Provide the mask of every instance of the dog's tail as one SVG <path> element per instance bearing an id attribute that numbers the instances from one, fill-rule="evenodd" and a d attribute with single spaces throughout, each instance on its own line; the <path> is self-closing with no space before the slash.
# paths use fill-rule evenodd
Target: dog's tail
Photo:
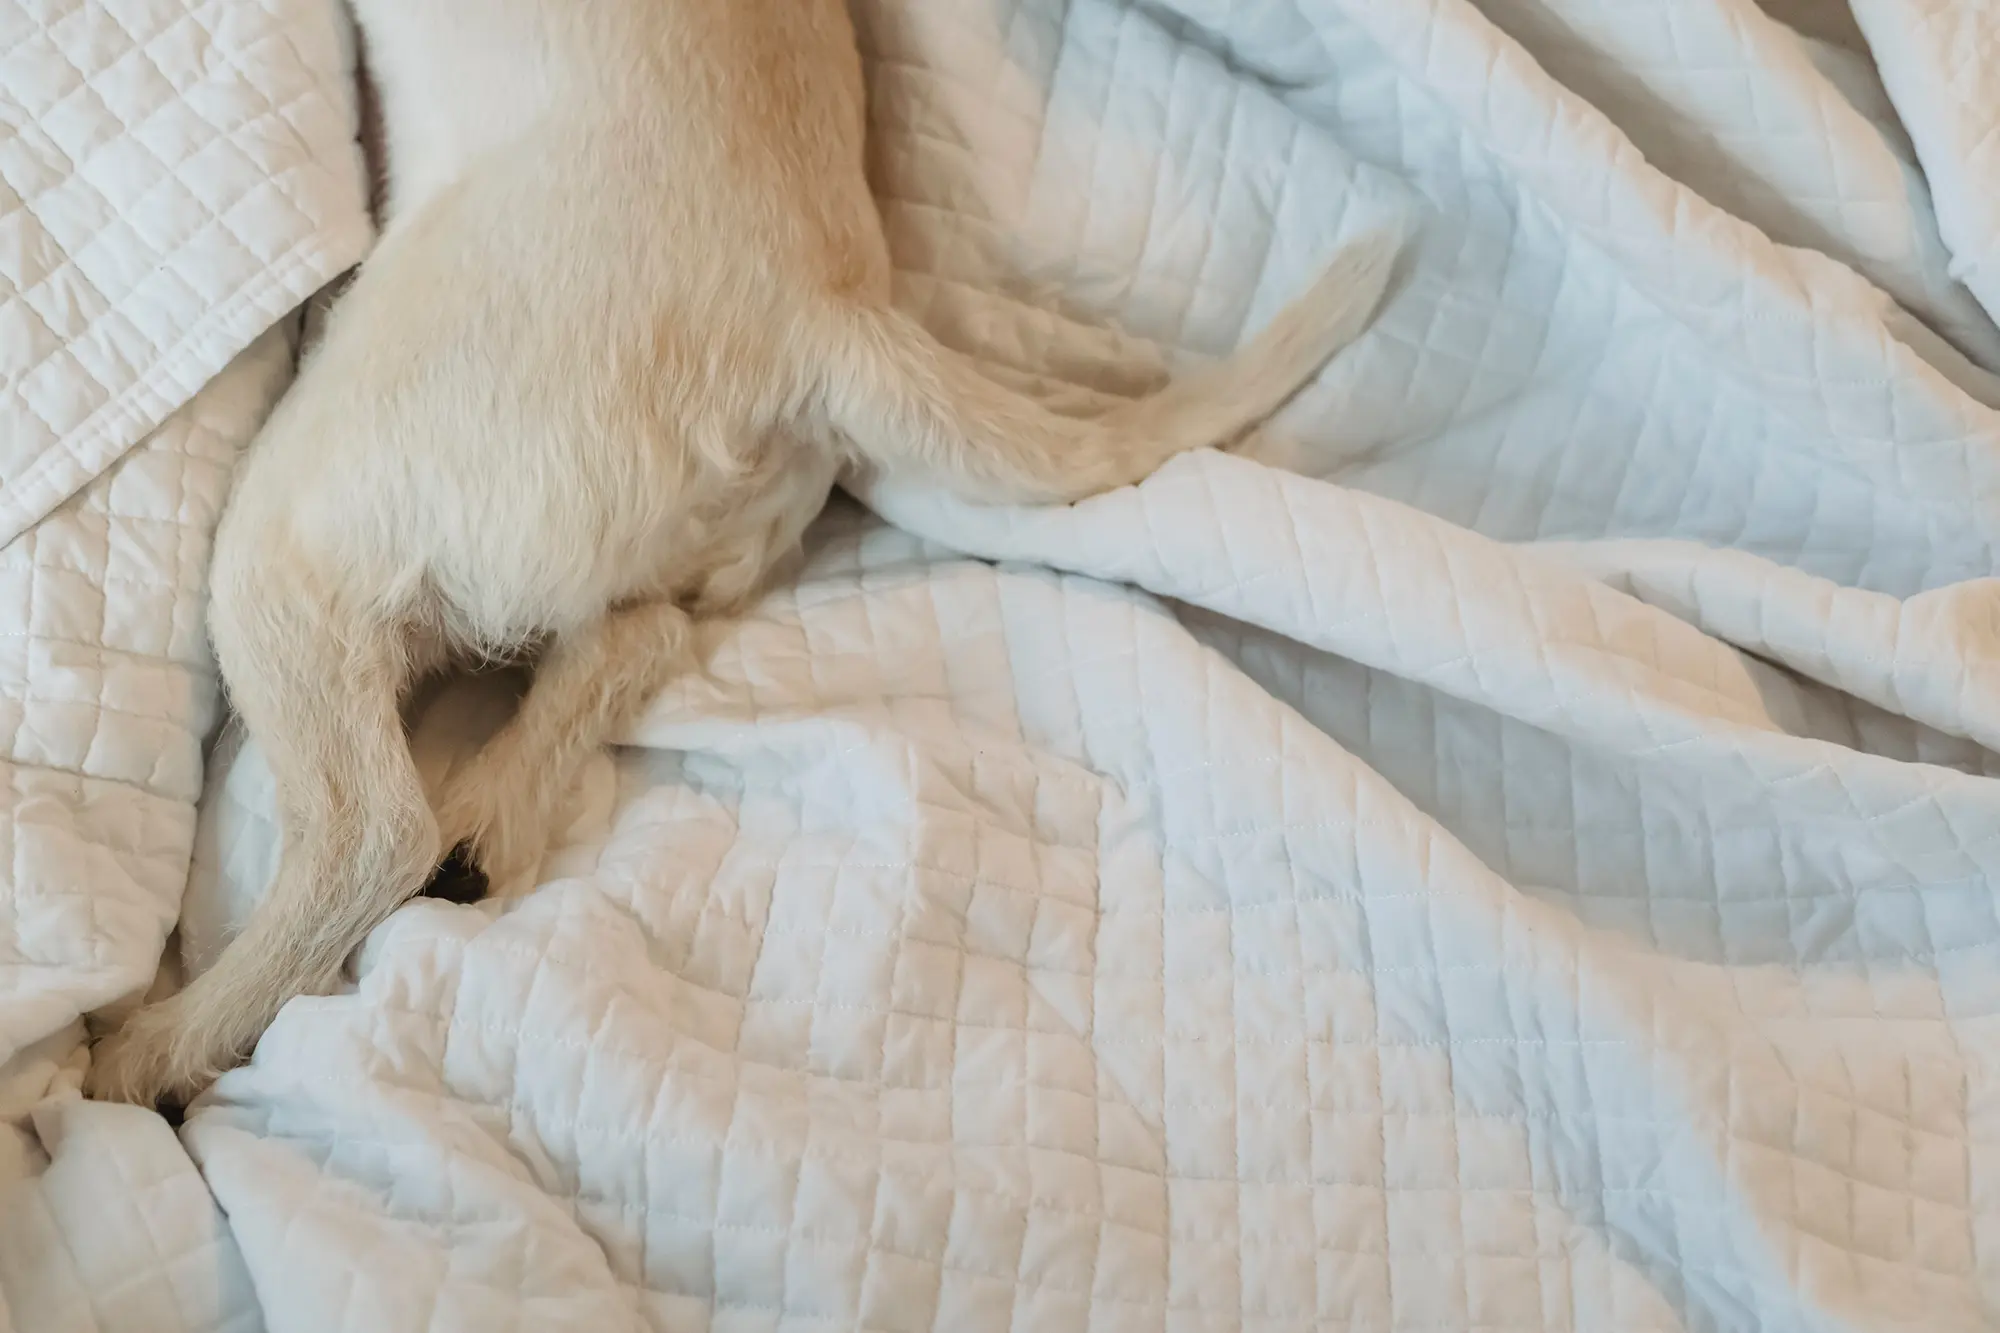
<path id="1" fill-rule="evenodd" d="M 1061 416 L 983 375 L 967 359 L 943 347 L 912 319 L 891 309 L 843 310 L 842 328 L 817 394 L 826 420 L 861 456 L 889 470 L 915 470 L 987 498 L 997 492 L 1021 501 L 1068 501 L 1141 479 L 1180 451 L 1228 444 L 1273 413 L 1317 373 L 1328 359 L 1365 329 L 1387 287 L 1401 242 L 1391 233 L 1374 233 L 1346 247 L 1261 333 L 1228 357 L 1172 381 L 1160 391 L 1089 420 Z"/>
<path id="2" fill-rule="evenodd" d="M 403 730 L 399 707 L 410 670 L 402 628 L 378 610 L 340 605 L 297 563 L 238 533 L 232 543 L 226 529 L 217 547 L 209 625 L 233 704 L 271 769 L 286 837 L 276 877 L 242 929 L 206 971 L 164 1004 L 139 1013 L 106 1053 L 111 1058 L 93 1090 L 107 1096 L 186 1095 L 243 1057 L 289 998 L 331 990 L 348 955 L 380 921 L 419 890 L 438 859 L 438 833 Z"/>

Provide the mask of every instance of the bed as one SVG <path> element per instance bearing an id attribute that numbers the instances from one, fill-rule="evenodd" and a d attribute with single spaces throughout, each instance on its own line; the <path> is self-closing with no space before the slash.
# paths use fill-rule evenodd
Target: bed
<path id="1" fill-rule="evenodd" d="M 815 526 L 798 576 L 706 639 L 707 674 L 675 684 L 580 780 L 533 894 L 472 907 L 418 899 L 374 933 L 342 994 L 297 1001 L 183 1121 L 79 1098 L 89 1030 L 210 959 L 273 866 L 269 777 L 226 727 L 201 627 L 203 561 L 233 463 L 293 371 L 306 303 L 364 256 L 371 238 L 351 36 L 335 0 L 0 0 L 0 1086 L 0 1329 L 8 1333 L 401 1330 L 1717 1330 L 1968 1333 L 2000 1324 L 2000 489 L 2000 96 L 1990 88 L 2000 11 L 1942 0 L 1674 0 L 853 0 L 871 81 L 871 170 L 898 265 L 898 300 L 995 375 L 1083 413 L 1238 344 L 1346 238 L 1387 226 L 1409 236 L 1407 264 L 1375 326 L 1283 414 L 1258 456 L 1188 455 L 1140 486 L 1059 510 L 978 509 L 898 482 L 857 483 Z M 451 687 L 415 723 L 427 774 L 455 764 L 506 702 L 505 679 Z"/>

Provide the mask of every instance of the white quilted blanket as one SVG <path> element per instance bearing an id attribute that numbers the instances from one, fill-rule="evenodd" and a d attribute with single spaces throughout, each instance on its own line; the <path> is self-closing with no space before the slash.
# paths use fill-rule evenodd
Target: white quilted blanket
<path id="1" fill-rule="evenodd" d="M 2000 531 L 2000 178 L 1994 173 L 2000 10 L 1942 0 L 1783 5 L 1809 37 L 1747 0 L 855 0 L 873 67 L 876 177 L 912 309 L 1003 374 L 1072 402 L 1145 387 L 1162 357 L 1227 347 L 1274 309 L 1343 235 L 1393 219 L 1412 233 L 1410 271 L 1376 327 L 1287 417 L 1314 480 L 1215 455 L 1185 458 L 1142 487 L 1059 512 L 983 512 L 891 487 L 828 514 L 800 582 L 715 638 L 711 677 L 676 688 L 584 781 L 538 892 L 503 908 L 414 903 L 376 934 L 351 994 L 294 1004 L 181 1133 L 227 1220 L 184 1229 L 197 1201 L 89 1205 L 159 1147 L 165 1127 L 134 1111 L 43 1171 L 37 1195 L 79 1273 L 175 1295 L 81 1328 L 209 1327 L 247 1280 L 272 1330 L 1679 1330 L 1972 1333 L 2000 1322 L 2000 592 L 1991 578 Z M 262 766 L 248 750 L 212 764 L 182 943 L 197 966 L 268 872 L 274 849 Z M 425 718 L 426 758 L 448 763 L 489 702 L 466 689 Z"/>
<path id="2" fill-rule="evenodd" d="M 370 233 L 354 136 L 352 82 L 337 11 L 322 0 L 0 0 L 0 1329 L 19 1333 L 258 1326 L 257 1306 L 206 1189 L 169 1128 L 152 1113 L 78 1102 L 84 1015 L 150 983 L 183 895 L 216 690 L 201 621 L 207 545 L 236 457 L 292 373 L 290 330 L 272 327 L 364 252 Z"/>

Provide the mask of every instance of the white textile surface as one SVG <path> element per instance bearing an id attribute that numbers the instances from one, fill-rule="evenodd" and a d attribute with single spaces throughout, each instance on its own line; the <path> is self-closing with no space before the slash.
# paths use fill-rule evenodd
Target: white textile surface
<path id="1" fill-rule="evenodd" d="M 911 310 L 1001 375 L 1079 409 L 1241 340 L 1350 234 L 1392 224 L 1411 235 L 1408 269 L 1375 328 L 1285 415 L 1307 477 L 1213 454 L 1183 458 L 1141 487 L 1054 512 L 986 511 L 887 485 L 827 515 L 800 580 L 713 637 L 709 676 L 680 684 L 586 774 L 536 893 L 506 905 L 411 904 L 374 936 L 352 993 L 294 1003 L 184 1128 L 272 1330 L 1547 1330 L 1973 1333 L 2000 1320 L 2000 583 L 2000 382 L 1990 56 L 2000 22 L 1949 0 L 1855 0 L 1853 19 L 1802 37 L 1747 0 L 855 0 L 873 76 L 873 170 Z M 197 964 L 268 874 L 275 846 L 263 768 L 246 749 L 211 766 L 183 940 Z M 426 759 L 444 763 L 488 700 L 468 689 L 425 722 Z"/>
<path id="2" fill-rule="evenodd" d="M 351 69 L 338 10 L 321 0 L 0 0 L 0 1328 L 15 1333 L 140 1333 L 260 1327 L 259 1307 L 214 1203 L 172 1130 L 153 1113 L 80 1102 L 84 1014 L 126 998 L 152 981 L 186 886 L 204 742 L 216 715 L 216 688 L 202 623 L 209 539 L 236 460 L 293 371 L 289 312 L 363 254 L 371 236 L 355 135 Z"/>

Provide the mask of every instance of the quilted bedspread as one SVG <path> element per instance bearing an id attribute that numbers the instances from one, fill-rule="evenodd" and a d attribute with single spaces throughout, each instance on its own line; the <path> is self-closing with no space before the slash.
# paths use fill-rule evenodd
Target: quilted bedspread
<path id="1" fill-rule="evenodd" d="M 16 747 L 10 930 L 90 945 L 0 970 L 0 1030 L 42 1086 L 0 1212 L 0 1282 L 22 1333 L 56 1330 L 1064 1330 L 1540 1330 L 1974 1333 L 2000 1324 L 2000 342 L 2000 11 L 1946 0 L 1672 0 L 854 0 L 872 76 L 872 165 L 908 308 L 999 376 L 1079 412 L 1240 342 L 1349 236 L 1387 225 L 1409 236 L 1406 268 L 1375 327 L 1282 417 L 1292 468 L 1201 453 L 1132 488 L 1058 511 L 987 510 L 885 482 L 836 503 L 811 535 L 804 571 L 742 622 L 711 627 L 707 674 L 678 684 L 582 778 L 533 894 L 476 907 L 413 902 L 369 941 L 349 993 L 290 1004 L 255 1053 L 171 1130 L 149 1112 L 76 1103 L 64 1024 L 144 977 L 87 927 L 157 949 L 188 850 L 192 707 L 157 772 L 108 772 L 110 738 L 63 760 Z M 244 414 L 275 389 L 253 356 L 40 528 L 78 569 L 5 615 L 97 615 L 123 576 L 85 553 L 158 551 L 119 525 L 148 449 L 204 459 L 206 486 L 172 512 L 191 559 Z M 266 880 L 276 852 L 267 777 L 254 749 L 225 742 L 208 766 L 176 957 L 200 968 Z M 417 724 L 430 771 L 455 763 L 505 702 L 491 679 L 445 692 Z M 134 590 L 177 628 L 175 670 L 203 671 L 186 581 Z M 132 813 L 85 826 L 102 781 Z"/>
<path id="2" fill-rule="evenodd" d="M 258 1327 L 257 1303 L 211 1197 L 170 1128 L 150 1112 L 80 1102 L 85 1015 L 151 983 L 185 887 L 216 691 L 202 623 L 207 544 L 237 457 L 293 371 L 289 312 L 363 254 L 371 236 L 356 145 L 351 72 L 338 12 L 321 0 L 0 0 L 0 1329 L 10 1333 Z"/>

